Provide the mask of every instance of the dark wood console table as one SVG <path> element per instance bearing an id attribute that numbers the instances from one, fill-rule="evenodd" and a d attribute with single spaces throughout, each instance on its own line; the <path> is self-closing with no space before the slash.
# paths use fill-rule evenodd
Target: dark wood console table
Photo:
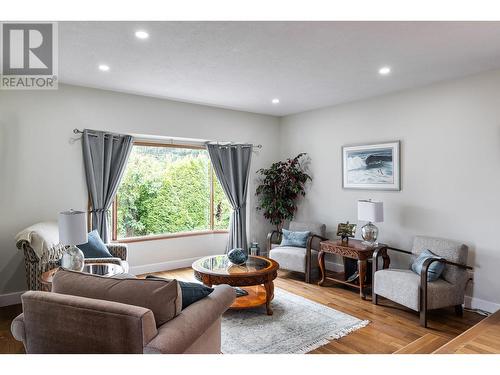
<path id="1" fill-rule="evenodd" d="M 333 240 L 322 241 L 320 244 L 320 251 L 318 255 L 319 264 L 321 272 L 321 279 L 318 285 L 322 286 L 326 280 L 329 280 L 359 289 L 360 296 L 362 299 L 366 299 L 365 288 L 371 285 L 365 281 L 367 274 L 367 264 L 369 259 L 372 259 L 373 252 L 378 249 L 382 249 L 388 246 L 384 244 L 380 244 L 372 247 L 364 245 L 362 241 L 354 239 L 350 239 L 349 241 Z M 359 282 L 357 283 L 347 281 L 347 276 L 345 270 L 345 261 L 344 264 L 344 274 L 343 279 L 339 278 L 327 277 L 326 274 L 324 258 L 326 253 L 339 255 L 343 257 L 357 260 L 359 277 Z M 383 268 L 388 268 L 389 264 L 389 259 L 386 252 L 382 252 L 383 264 Z"/>

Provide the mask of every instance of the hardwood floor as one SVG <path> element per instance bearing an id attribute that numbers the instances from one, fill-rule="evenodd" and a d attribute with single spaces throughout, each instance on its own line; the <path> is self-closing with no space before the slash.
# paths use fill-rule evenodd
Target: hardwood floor
<path id="1" fill-rule="evenodd" d="M 315 354 L 353 353 L 393 353 L 398 351 L 407 353 L 412 350 L 416 353 L 431 353 L 445 343 L 463 332 L 483 319 L 481 315 L 465 311 L 462 318 L 455 315 L 454 308 L 444 309 L 430 312 L 428 329 L 419 326 L 419 318 L 417 313 L 384 299 L 380 297 L 380 305 L 374 306 L 370 300 L 361 300 L 357 291 L 328 281 L 322 288 L 315 284 L 306 284 L 300 275 L 279 271 L 279 276 L 275 281 L 275 287 L 280 288 L 354 316 L 360 319 L 368 319 L 371 323 L 367 326 L 311 352 Z M 187 268 L 165 272 L 155 273 L 159 276 L 187 281 L 194 281 L 191 269 Z M 408 349 L 403 349 L 412 344 Z"/>
<path id="2" fill-rule="evenodd" d="M 11 333 L 10 328 L 11 323 L 14 318 L 22 312 L 21 305 L 14 305 L 0 308 L 0 353 L 6 353 L 11 354 L 24 353 L 24 348 L 22 343 L 15 340 Z"/>
<path id="3" fill-rule="evenodd" d="M 327 281 L 324 287 L 320 287 L 315 284 L 306 284 L 303 280 L 303 276 L 280 271 L 279 276 L 275 281 L 275 287 L 280 288 L 354 316 L 360 319 L 367 319 L 371 322 L 368 326 L 313 351 L 313 354 L 358 353 L 431 353 L 484 318 L 480 315 L 469 312 L 465 312 L 462 318 L 455 315 L 453 308 L 440 310 L 430 313 L 428 329 L 420 327 L 418 314 L 382 298 L 380 300 L 381 305 L 375 306 L 368 300 L 361 300 L 357 291 Z M 21 310 L 20 305 L 0 308 L 0 353 L 20 353 L 24 351 L 22 345 L 13 338 L 10 332 L 10 324 L 12 320 Z M 194 281 L 192 269 L 186 268 L 164 272 L 159 272 L 154 275 L 186 281 Z"/>
<path id="4" fill-rule="evenodd" d="M 433 353 L 440 354 L 496 354 L 500 353 L 500 311 L 499 311 L 483 320 L 479 323 L 437 350 Z"/>

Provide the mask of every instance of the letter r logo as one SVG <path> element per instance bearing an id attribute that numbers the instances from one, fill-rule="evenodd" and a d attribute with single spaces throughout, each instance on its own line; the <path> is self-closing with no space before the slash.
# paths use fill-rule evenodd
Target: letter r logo
<path id="1" fill-rule="evenodd" d="M 52 23 L 26 24 L 3 23 L 2 28 L 2 75 L 53 75 L 53 27 Z"/>

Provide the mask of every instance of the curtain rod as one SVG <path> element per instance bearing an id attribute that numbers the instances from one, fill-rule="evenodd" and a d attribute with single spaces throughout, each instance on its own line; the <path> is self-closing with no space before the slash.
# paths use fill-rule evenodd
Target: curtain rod
<path id="1" fill-rule="evenodd" d="M 210 141 L 204 141 L 200 142 L 198 142 L 204 144 L 211 143 L 215 143 L 219 145 L 226 145 L 228 146 L 232 144 L 233 143 L 227 142 L 229 143 Z M 78 129 L 79 128 L 72 129 L 74 134 L 83 134 L 83 131 Z M 262 149 L 262 145 L 261 144 L 255 145 L 251 144 L 251 145 L 253 148 Z M 167 139 L 172 142 L 176 141 L 180 141 L 178 140 L 173 138 Z M 120 134 L 110 132 L 110 134 L 119 136 L 118 135 Z M 91 129 L 90 132 L 92 131 Z"/>

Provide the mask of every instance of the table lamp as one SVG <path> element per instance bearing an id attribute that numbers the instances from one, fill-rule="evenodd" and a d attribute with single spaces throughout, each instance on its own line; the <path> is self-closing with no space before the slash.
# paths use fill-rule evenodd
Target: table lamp
<path id="1" fill-rule="evenodd" d="M 81 211 L 70 210 L 59 213 L 59 239 L 61 244 L 65 246 L 69 245 L 69 247 L 65 250 L 61 259 L 61 266 L 64 268 L 77 271 L 82 271 L 84 267 L 84 255 L 82 251 L 75 246 L 89 242 L 88 241 L 88 237 L 86 219 L 86 213 Z"/>
<path id="2" fill-rule="evenodd" d="M 376 202 L 369 200 L 359 200 L 358 203 L 358 221 L 368 221 L 368 223 L 361 228 L 362 237 L 365 245 L 373 246 L 377 245 L 378 232 L 378 228 L 372 222 L 383 222 L 384 218 L 383 211 L 383 202 Z"/>

